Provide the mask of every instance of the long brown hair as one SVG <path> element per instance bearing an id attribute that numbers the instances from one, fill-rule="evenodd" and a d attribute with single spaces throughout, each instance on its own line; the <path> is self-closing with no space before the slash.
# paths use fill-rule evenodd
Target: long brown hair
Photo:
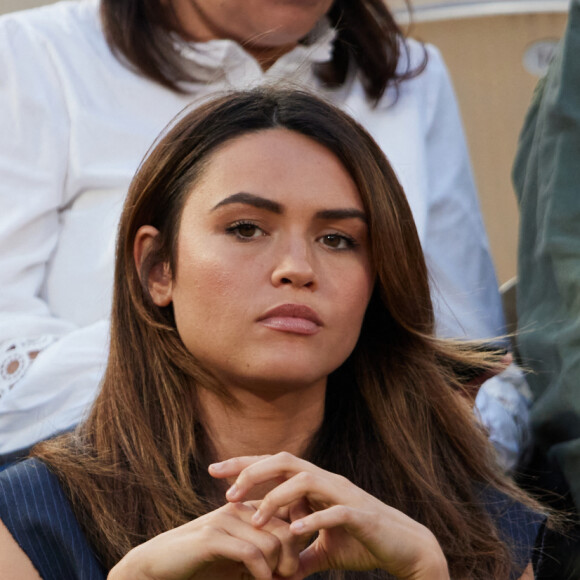
<path id="1" fill-rule="evenodd" d="M 187 113 L 161 139 L 143 163 L 131 185 L 120 223 L 116 262 L 109 362 L 102 388 L 87 420 L 73 433 L 39 445 L 34 452 L 57 473 L 72 502 L 76 514 L 103 565 L 109 569 L 132 547 L 207 512 L 224 501 L 221 491 L 206 473 L 213 447 L 199 419 L 195 392 L 206 387 L 224 395 L 223 389 L 198 363 L 180 340 L 170 307 L 158 307 L 152 301 L 146 284 L 148 268 L 166 261 L 175 273 L 175 252 L 181 212 L 188 195 L 195 195 L 195 184 L 212 154 L 224 143 L 245 134 L 280 127 L 305 135 L 326 147 L 342 162 L 356 184 L 368 217 L 371 256 L 377 279 L 358 341 L 351 356 L 329 377 L 324 420 L 304 456 L 326 469 L 343 475 L 368 492 L 427 526 L 437 537 L 447 558 L 452 577 L 476 579 L 508 578 L 511 562 L 510 551 L 485 509 L 481 493 L 489 487 L 528 502 L 498 471 L 492 449 L 461 395 L 461 383 L 452 370 L 457 363 L 485 368 L 498 361 L 468 345 L 436 339 L 427 271 L 409 205 L 383 152 L 361 126 L 332 106 L 304 92 L 264 89 L 225 95 Z M 133 244 L 137 230 L 149 223 L 161 232 L 140 273 L 134 263 Z M 365 578 L 367 573 L 334 573 L 332 577 Z"/>
<path id="2" fill-rule="evenodd" d="M 338 86 L 344 83 L 351 63 L 361 73 L 367 95 L 372 102 L 380 99 L 389 84 L 395 85 L 420 73 L 426 65 L 426 52 L 420 66 L 413 67 L 407 54 L 405 59 L 401 60 L 402 53 L 408 52 L 407 45 L 401 41 L 405 36 L 383 0 L 335 0 L 328 14 L 329 21 L 338 31 L 330 64 L 317 67 L 317 74 L 322 81 L 331 86 Z M 182 83 L 196 80 L 187 69 L 168 32 L 171 28 L 170 13 L 158 0 L 101 0 L 101 17 L 107 41 L 113 53 L 134 67 L 138 72 L 160 84 L 178 92 L 184 91 Z"/>

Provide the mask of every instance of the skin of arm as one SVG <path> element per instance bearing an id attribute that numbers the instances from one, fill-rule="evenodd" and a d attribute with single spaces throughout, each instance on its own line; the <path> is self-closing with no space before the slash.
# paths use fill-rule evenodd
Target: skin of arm
<path id="1" fill-rule="evenodd" d="M 5 580 L 41 580 L 41 578 L 29 559 L 14 539 L 2 521 L 0 521 L 0 570 L 2 570 L 2 578 Z"/>
<path id="2" fill-rule="evenodd" d="M 527 567 L 523 574 L 520 578 L 520 580 L 534 580 L 535 576 L 533 570 L 531 562 Z"/>

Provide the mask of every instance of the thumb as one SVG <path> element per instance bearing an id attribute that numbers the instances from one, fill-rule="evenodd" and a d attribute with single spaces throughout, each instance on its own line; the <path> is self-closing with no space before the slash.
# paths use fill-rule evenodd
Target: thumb
<path id="1" fill-rule="evenodd" d="M 316 541 L 299 554 L 299 564 L 297 572 L 289 578 L 285 578 L 284 580 L 302 580 L 314 574 L 328 569 L 328 561 L 323 552 L 318 548 L 317 541 Z"/>

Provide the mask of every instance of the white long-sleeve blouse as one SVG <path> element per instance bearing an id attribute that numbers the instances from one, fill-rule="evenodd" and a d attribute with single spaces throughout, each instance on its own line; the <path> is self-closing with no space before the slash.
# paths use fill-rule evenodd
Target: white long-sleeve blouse
<path id="1" fill-rule="evenodd" d="M 227 40 L 175 45 L 201 82 L 188 85 L 189 94 L 176 94 L 137 74 L 113 56 L 105 40 L 98 15 L 98 0 L 81 0 L 8 15 L 0 18 L 0 454 L 22 447 L 78 422 L 93 399 L 105 366 L 116 226 L 128 185 L 143 156 L 167 123 L 184 107 L 207 94 L 223 89 L 283 79 L 319 90 L 364 125 L 387 154 L 409 198 L 433 281 L 439 332 L 445 336 L 489 337 L 503 332 L 503 316 L 494 271 L 481 218 L 457 106 L 446 70 L 437 49 L 427 46 L 428 66 L 418 77 L 401 84 L 397 102 L 391 89 L 373 109 L 355 72 L 339 90 L 323 90 L 312 71 L 313 62 L 329 60 L 334 31 L 321 27 L 315 40 L 283 56 L 266 73 L 238 44 Z M 423 56 L 423 47 L 409 40 L 410 60 L 417 64 Z M 28 353 L 38 351 L 33 361 Z"/>

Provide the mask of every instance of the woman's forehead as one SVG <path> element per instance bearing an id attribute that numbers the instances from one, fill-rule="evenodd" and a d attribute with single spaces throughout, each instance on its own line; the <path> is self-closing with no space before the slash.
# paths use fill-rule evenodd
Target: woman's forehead
<path id="1" fill-rule="evenodd" d="M 206 161 L 203 173 L 198 183 L 194 184 L 192 192 L 199 203 L 219 203 L 222 198 L 242 192 L 271 199 L 281 204 L 303 203 L 315 200 L 324 206 L 337 207 L 348 206 L 363 209 L 363 205 L 357 188 L 350 174 L 335 154 L 315 140 L 300 133 L 282 128 L 274 128 L 242 135 L 224 143 Z"/>

